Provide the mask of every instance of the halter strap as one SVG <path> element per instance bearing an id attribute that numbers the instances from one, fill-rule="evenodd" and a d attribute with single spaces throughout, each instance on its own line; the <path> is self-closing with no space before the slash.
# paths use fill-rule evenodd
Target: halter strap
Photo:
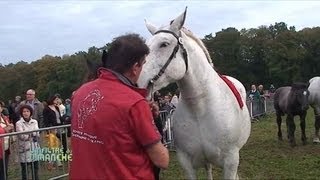
<path id="1" fill-rule="evenodd" d="M 171 62 L 174 57 L 175 57 L 177 52 L 178 52 L 180 46 L 182 50 L 182 54 L 186 65 L 186 73 L 188 69 L 188 56 L 187 52 L 182 43 L 182 38 L 178 36 L 178 35 L 171 31 L 167 30 L 160 30 L 156 32 L 153 34 L 164 33 L 168 33 L 174 36 L 177 40 L 177 44 L 173 50 L 170 56 L 167 61 L 160 70 L 158 74 L 152 78 L 149 82 L 149 85 L 154 83 L 154 82 L 158 80 L 165 71 L 168 66 Z"/>

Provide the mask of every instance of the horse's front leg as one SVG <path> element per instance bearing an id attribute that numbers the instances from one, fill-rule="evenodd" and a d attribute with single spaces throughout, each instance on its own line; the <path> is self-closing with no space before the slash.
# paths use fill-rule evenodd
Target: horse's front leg
<path id="1" fill-rule="evenodd" d="M 239 150 L 237 151 L 230 152 L 225 156 L 224 160 L 223 173 L 223 179 L 239 179 L 237 172 L 239 164 Z"/>
<path id="2" fill-rule="evenodd" d="M 182 151 L 177 148 L 177 153 L 178 159 L 180 162 L 180 163 L 187 174 L 188 178 L 188 179 L 192 180 L 196 179 L 196 172 L 192 164 L 192 158 L 186 154 L 186 153 Z"/>
<path id="3" fill-rule="evenodd" d="M 307 112 L 306 111 L 304 112 L 300 115 L 300 120 L 301 134 L 301 138 L 303 145 L 306 145 L 307 144 L 307 140 L 305 132 L 305 125 L 306 127 L 305 120 L 306 114 Z"/>
<path id="4" fill-rule="evenodd" d="M 294 134 L 296 127 L 294 121 L 294 116 L 289 114 L 287 116 L 286 122 L 287 126 L 288 136 L 289 142 L 292 147 L 296 146 L 296 142 L 295 139 Z"/>
<path id="5" fill-rule="evenodd" d="M 209 163 L 207 163 L 205 167 L 207 172 L 207 179 L 209 180 L 213 180 L 212 171 L 212 165 Z"/>

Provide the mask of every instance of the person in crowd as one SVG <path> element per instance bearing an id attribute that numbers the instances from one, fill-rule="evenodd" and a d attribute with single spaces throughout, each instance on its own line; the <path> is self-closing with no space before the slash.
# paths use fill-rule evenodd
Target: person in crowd
<path id="1" fill-rule="evenodd" d="M 268 99 L 269 95 L 270 94 L 265 93 L 265 91 L 263 85 L 260 84 L 258 87 L 258 88 L 257 92 L 258 91 L 260 95 L 259 103 L 258 101 L 259 110 L 259 114 L 263 115 L 264 114 L 265 106 L 265 101 L 267 97 Z"/>
<path id="2" fill-rule="evenodd" d="M 66 113 L 66 109 L 63 103 L 63 100 L 60 98 L 58 98 L 57 103 L 57 105 L 59 109 L 61 117 L 63 117 Z"/>
<path id="3" fill-rule="evenodd" d="M 6 116 L 9 116 L 9 112 L 7 107 L 6 106 L 4 101 L 0 101 L 0 106 L 2 106 L 2 111 L 0 113 L 1 113 Z"/>
<path id="4" fill-rule="evenodd" d="M 71 179 L 154 179 L 153 167 L 167 168 L 169 161 L 169 154 L 167 149 L 161 142 L 161 137 L 155 126 L 149 104 L 145 98 L 147 94 L 146 90 L 138 88 L 136 84 L 146 57 L 149 53 L 149 49 L 142 38 L 136 34 L 128 34 L 115 38 L 109 46 L 108 53 L 105 50 L 102 57 L 103 67 L 98 70 L 98 79 L 89 82 L 83 85 L 77 90 L 73 96 L 71 105 L 72 113 L 71 127 L 72 131 L 71 141 L 72 149 L 72 157 L 71 166 L 69 174 Z"/>
<path id="5" fill-rule="evenodd" d="M 57 134 L 57 130 L 53 129 L 52 128 L 46 136 L 47 142 L 47 147 L 51 150 L 51 154 L 55 155 L 56 156 L 58 155 L 56 151 L 56 149 L 60 148 L 60 141 L 56 135 Z M 55 162 L 51 161 L 48 162 L 48 167 L 47 165 L 48 170 L 51 170 L 56 169 L 56 166 L 61 167 L 62 165 L 62 163 L 57 158 Z"/>
<path id="6" fill-rule="evenodd" d="M 28 175 L 32 175 L 32 179 L 37 180 L 39 180 L 38 170 L 39 168 L 39 164 L 37 160 L 32 156 L 32 152 L 39 148 L 39 136 L 40 138 L 39 132 L 34 132 L 30 134 L 24 134 L 18 135 L 18 139 L 19 139 L 18 143 L 19 147 L 19 156 L 21 167 L 22 180 L 27 180 L 28 178 L 29 180 Z M 39 129 L 37 120 L 33 119 L 32 116 L 33 112 L 33 108 L 29 105 L 25 104 L 25 105 L 20 106 L 20 119 L 16 124 L 16 131 L 19 132 L 30 131 Z M 31 167 L 31 172 L 28 172 L 29 167 Z"/>
<path id="7" fill-rule="evenodd" d="M 71 117 L 71 105 L 70 107 L 71 100 L 70 99 L 66 99 L 65 101 L 66 115 L 67 117 Z"/>
<path id="8" fill-rule="evenodd" d="M 273 84 L 271 84 L 269 89 L 270 93 L 274 93 L 276 89 Z"/>
<path id="9" fill-rule="evenodd" d="M 7 179 L 8 175 L 8 166 L 10 151 L 10 139 L 7 135 L 6 137 L 0 138 L 0 180 L 4 180 Z M 13 132 L 14 128 L 13 124 L 10 123 L 9 118 L 10 117 L 3 115 L 5 114 L 0 113 L 0 134 L 3 134 Z M 1 113 L 3 109 L 3 105 L 1 104 L 0 104 L 0 111 Z"/>
<path id="10" fill-rule="evenodd" d="M 158 102 L 156 103 L 160 104 L 161 93 L 159 91 L 155 91 L 153 95 L 154 102 Z"/>
<path id="11" fill-rule="evenodd" d="M 44 127 L 43 120 L 43 111 L 44 107 L 42 103 L 36 98 L 36 94 L 35 90 L 31 89 L 28 89 L 26 93 L 26 100 L 23 100 L 17 108 L 16 111 L 18 112 L 20 110 L 20 106 L 25 105 L 25 104 L 31 106 L 33 110 L 33 113 L 32 118 L 38 121 L 38 124 L 40 128 Z"/>
<path id="12" fill-rule="evenodd" d="M 252 103 L 252 109 L 250 109 L 250 113 L 252 114 L 252 122 L 258 121 L 258 114 L 261 113 L 260 110 L 261 105 L 260 100 L 261 99 L 259 91 L 257 90 L 255 85 L 251 85 L 251 90 L 249 92 L 248 96 L 250 101 L 252 101 L 249 103 Z"/>
<path id="13" fill-rule="evenodd" d="M 175 93 L 172 97 L 170 102 L 174 107 L 175 109 L 177 107 L 179 100 L 177 95 Z"/>
<path id="14" fill-rule="evenodd" d="M 63 119 L 61 116 L 60 111 L 58 105 L 59 97 L 56 95 L 52 95 L 54 96 L 50 96 L 47 101 L 48 106 L 43 110 L 44 119 L 44 123 L 45 127 L 51 127 L 56 126 L 63 125 Z M 61 141 L 63 148 L 63 152 L 66 153 L 67 149 L 67 142 L 66 133 L 64 129 L 56 129 L 57 133 L 56 135 Z"/>
<path id="15" fill-rule="evenodd" d="M 263 85 L 260 84 L 258 87 L 258 91 L 260 95 L 260 96 L 264 97 L 265 94 Z"/>
<path id="16" fill-rule="evenodd" d="M 164 96 L 164 99 L 163 104 L 161 108 L 162 112 L 164 110 L 168 112 L 169 113 L 171 113 L 169 112 L 175 108 L 175 107 L 171 102 L 170 103 L 171 99 L 169 95 L 165 95 L 167 96 Z"/>
<path id="17" fill-rule="evenodd" d="M 8 111 L 9 109 L 9 117 L 11 122 L 15 125 L 15 123 L 20 119 L 19 112 L 18 114 L 16 110 L 17 108 L 21 102 L 21 96 L 16 96 L 14 102 L 12 102 L 9 106 Z"/>
<path id="18" fill-rule="evenodd" d="M 70 99 L 66 99 L 65 102 L 66 113 L 64 119 L 65 124 L 71 124 L 71 101 Z M 69 126 L 67 129 L 67 136 L 70 137 L 71 137 L 71 129 Z"/>
<path id="19" fill-rule="evenodd" d="M 260 94 L 258 90 L 256 89 L 256 85 L 251 85 L 251 90 L 249 91 L 249 95 L 248 96 L 250 100 L 254 101 L 260 99 Z"/>

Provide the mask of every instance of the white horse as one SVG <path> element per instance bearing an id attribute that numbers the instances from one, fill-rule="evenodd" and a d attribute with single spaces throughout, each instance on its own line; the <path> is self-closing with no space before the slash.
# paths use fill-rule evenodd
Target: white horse
<path id="1" fill-rule="evenodd" d="M 309 98 L 309 103 L 314 110 L 315 120 L 315 136 L 313 140 L 314 143 L 320 143 L 319 135 L 320 121 L 320 77 L 313 77 L 313 78 L 309 80 L 309 82 L 310 84 L 308 89 L 310 93 Z"/>
<path id="2" fill-rule="evenodd" d="M 178 157 L 181 164 L 190 179 L 196 179 L 196 169 L 203 167 L 207 167 L 208 178 L 212 180 L 211 164 L 217 165 L 223 168 L 223 178 L 228 179 L 238 179 L 237 171 L 239 163 L 239 151 L 246 142 L 250 134 L 251 126 L 249 113 L 245 103 L 246 99 L 246 92 L 244 86 L 238 81 L 231 77 L 227 78 L 233 83 L 243 99 L 238 102 L 235 96 L 225 82 L 221 79 L 219 75 L 212 67 L 209 61 L 211 61 L 207 50 L 200 39 L 196 38 L 190 31 L 186 30 L 183 26 L 186 16 L 186 9 L 185 12 L 172 21 L 170 25 L 158 28 L 146 22 L 147 28 L 153 36 L 147 41 L 150 51 L 138 81 L 138 85 L 149 89 L 149 98 L 152 92 L 158 90 L 172 82 L 176 82 L 179 88 L 181 97 L 173 118 L 174 122 L 173 130 L 175 143 Z M 244 104 L 241 109 L 239 103 Z"/>

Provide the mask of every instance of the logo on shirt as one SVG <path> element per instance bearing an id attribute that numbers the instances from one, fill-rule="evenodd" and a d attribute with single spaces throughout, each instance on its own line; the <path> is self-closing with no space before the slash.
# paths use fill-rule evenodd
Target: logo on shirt
<path id="1" fill-rule="evenodd" d="M 104 98 L 99 90 L 95 89 L 96 90 L 91 91 L 81 103 L 81 105 L 78 111 L 78 115 L 77 113 L 78 119 L 78 128 L 81 128 L 81 130 L 84 126 L 84 121 L 86 121 L 89 117 L 91 115 L 95 112 L 97 111 L 97 106 L 100 100 L 101 100 Z"/>

